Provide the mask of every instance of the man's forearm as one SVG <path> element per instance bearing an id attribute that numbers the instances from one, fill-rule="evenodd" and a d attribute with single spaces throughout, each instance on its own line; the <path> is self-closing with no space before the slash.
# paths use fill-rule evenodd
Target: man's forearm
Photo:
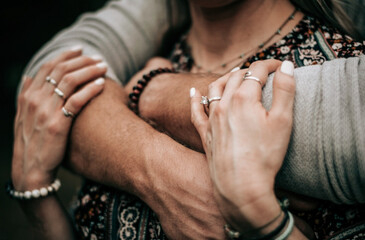
<path id="1" fill-rule="evenodd" d="M 164 74 L 156 77 L 149 83 L 140 98 L 139 107 L 141 116 L 154 122 L 159 130 L 165 131 L 176 140 L 181 143 L 186 145 L 191 148 L 198 151 L 203 152 L 201 141 L 199 136 L 191 122 L 190 104 L 189 91 L 191 87 L 195 87 L 197 89 L 204 95 L 206 95 L 208 89 L 208 85 L 219 78 L 219 75 L 213 74 Z"/>
<path id="2" fill-rule="evenodd" d="M 112 81 L 106 81 L 104 92 L 90 103 L 77 118 L 72 129 L 70 144 L 70 157 L 68 163 L 71 169 L 90 179 L 130 192 L 142 198 L 141 194 L 144 194 L 145 189 L 150 189 L 156 186 L 148 186 L 154 177 L 150 174 L 155 173 L 156 175 L 163 174 L 161 171 L 170 170 L 170 163 L 172 168 L 176 167 L 175 161 L 179 161 L 179 156 L 184 155 L 184 151 L 190 151 L 167 136 L 155 130 L 138 117 L 126 107 L 126 96 L 122 88 Z M 163 162 L 164 168 L 159 168 Z M 205 159 L 201 155 L 200 160 Z M 165 162 L 164 159 L 170 159 Z"/>

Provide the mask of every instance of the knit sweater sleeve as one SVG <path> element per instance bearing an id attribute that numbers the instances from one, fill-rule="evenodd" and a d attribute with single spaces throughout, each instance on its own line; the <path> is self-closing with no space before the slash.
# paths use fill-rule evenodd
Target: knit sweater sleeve
<path id="1" fill-rule="evenodd" d="M 109 66 L 107 76 L 123 84 L 127 82 L 131 76 L 143 66 L 146 61 L 157 53 L 168 32 L 177 31 L 188 22 L 189 15 L 186 2 L 179 0 L 121 0 L 119 1 L 111 1 L 102 9 L 94 13 L 88 13 L 81 16 L 78 21 L 68 28 L 58 34 L 35 55 L 26 68 L 25 73 L 30 76 L 34 76 L 42 64 L 75 45 L 82 45 L 84 50 L 84 55 L 92 55 L 97 54 L 103 57 Z"/>
<path id="2" fill-rule="evenodd" d="M 320 66 L 311 66 L 296 69 L 295 76 L 297 87 L 294 109 L 294 125 L 290 143 L 283 166 L 277 177 L 277 183 L 278 187 L 317 198 L 330 200 L 336 203 L 365 203 L 365 76 L 365 56 L 363 55 L 357 58 L 339 59 L 327 62 Z M 269 110 L 272 100 L 272 75 L 263 92 L 264 106 Z"/>

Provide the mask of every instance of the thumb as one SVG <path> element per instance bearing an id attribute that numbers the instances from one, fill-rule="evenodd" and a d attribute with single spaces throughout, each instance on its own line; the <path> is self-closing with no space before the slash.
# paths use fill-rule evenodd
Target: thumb
<path id="1" fill-rule="evenodd" d="M 293 112 L 293 108 L 295 93 L 295 88 L 296 88 L 294 76 L 294 66 L 292 62 L 288 61 L 284 61 L 279 69 L 275 73 L 273 84 L 273 101 L 271 111 L 269 112 L 277 116 L 287 113 L 291 116 Z"/>

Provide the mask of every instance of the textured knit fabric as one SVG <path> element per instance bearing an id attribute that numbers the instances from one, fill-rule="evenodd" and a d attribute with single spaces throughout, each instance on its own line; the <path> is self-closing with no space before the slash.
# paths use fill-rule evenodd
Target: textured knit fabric
<path id="1" fill-rule="evenodd" d="M 166 239 L 164 234 L 161 230 L 161 226 L 155 213 L 142 201 L 130 194 L 87 181 L 80 192 L 78 206 L 75 210 L 76 225 L 82 237 L 91 238 L 117 237 L 119 239 Z M 355 41 L 307 15 L 292 31 L 279 41 L 254 55 L 248 58 L 246 62 L 242 63 L 242 68 L 249 67 L 252 62 L 269 58 L 293 61 L 297 67 L 317 64 L 323 64 L 332 59 L 339 57 L 349 57 L 358 56 L 365 52 L 365 45 Z M 365 210 L 364 205 L 338 205 L 328 201 L 321 201 L 320 206 L 312 211 L 300 212 L 294 212 L 298 216 L 305 219 L 314 232 L 316 239 L 336 239 L 340 236 L 349 239 L 361 237 L 365 232 Z M 314 174 L 307 171 L 315 168 L 301 169 L 301 156 L 290 156 L 291 146 L 283 169 L 280 173 L 277 181 L 281 188 L 287 189 L 289 187 L 292 191 L 300 193 L 307 189 L 307 195 L 321 194 L 321 188 L 310 189 L 313 178 L 327 174 L 318 169 Z M 171 59 L 176 71 L 183 72 L 189 72 L 195 61 L 190 54 L 190 48 L 183 36 L 172 51 Z M 302 95 L 302 84 L 308 90 L 317 89 L 318 82 L 313 82 L 321 79 L 309 75 L 309 79 L 301 79 L 298 87 L 301 97 L 310 99 L 310 96 Z M 293 163 L 293 168 L 299 168 L 302 177 L 290 179 L 290 185 L 285 179 L 281 181 L 281 176 L 287 176 L 286 165 Z M 314 147 L 307 149 L 306 154 L 313 156 L 308 160 L 308 165 L 314 165 L 319 161 L 329 161 L 323 156 L 317 156 L 311 152 L 318 150 Z M 271 97 L 265 96 L 272 93 L 272 77 L 270 83 L 264 91 L 266 108 L 270 108 Z M 303 128 L 307 122 L 302 122 L 307 120 L 311 121 L 311 116 L 305 119 L 294 119 L 294 126 L 299 129 Z M 337 169 L 337 162 L 330 160 L 329 166 L 331 172 L 345 172 Z M 320 186 L 327 189 L 332 187 L 326 175 Z M 312 105 L 304 105 L 303 109 L 295 110 L 313 113 Z M 296 138 L 302 137 L 293 133 L 292 142 L 296 142 Z M 321 107 L 330 101 L 315 103 Z M 323 193 L 325 199 L 333 193 Z M 304 144 L 313 139 L 303 138 Z M 336 89 L 329 85 L 329 91 Z M 317 132 L 311 135 L 316 138 Z M 353 159 L 349 158 L 349 162 L 353 163 Z M 356 169 L 356 166 L 352 166 L 351 170 Z M 323 151 L 331 151 L 330 148 Z M 314 91 L 315 96 L 319 95 Z M 287 168 L 291 171 L 292 167 Z"/>

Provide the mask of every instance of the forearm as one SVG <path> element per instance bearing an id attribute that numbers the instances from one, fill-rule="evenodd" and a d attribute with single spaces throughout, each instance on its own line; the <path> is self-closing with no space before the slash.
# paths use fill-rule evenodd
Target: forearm
<path id="1" fill-rule="evenodd" d="M 76 119 L 71 133 L 69 166 L 75 171 L 88 178 L 129 192 L 136 195 L 145 200 L 145 194 L 158 187 L 158 181 L 162 181 L 159 177 L 170 175 L 171 168 L 179 171 L 176 167 L 183 168 L 185 162 L 195 161 L 196 166 L 203 167 L 205 163 L 204 156 L 196 154 L 174 141 L 170 138 L 154 129 L 138 117 L 126 107 L 126 96 L 121 88 L 111 81 L 107 81 L 103 93 L 91 102 Z M 186 154 L 195 155 L 187 160 L 180 158 Z"/>
<path id="2" fill-rule="evenodd" d="M 140 98 L 139 107 L 141 116 L 154 122 L 159 130 L 167 132 L 172 137 L 179 142 L 184 144 L 193 149 L 203 152 L 203 150 L 200 138 L 195 128 L 191 122 L 189 91 L 191 87 L 195 87 L 197 89 L 204 95 L 207 93 L 209 84 L 217 79 L 219 76 L 215 74 L 163 74 L 154 78 L 147 86 Z"/>

